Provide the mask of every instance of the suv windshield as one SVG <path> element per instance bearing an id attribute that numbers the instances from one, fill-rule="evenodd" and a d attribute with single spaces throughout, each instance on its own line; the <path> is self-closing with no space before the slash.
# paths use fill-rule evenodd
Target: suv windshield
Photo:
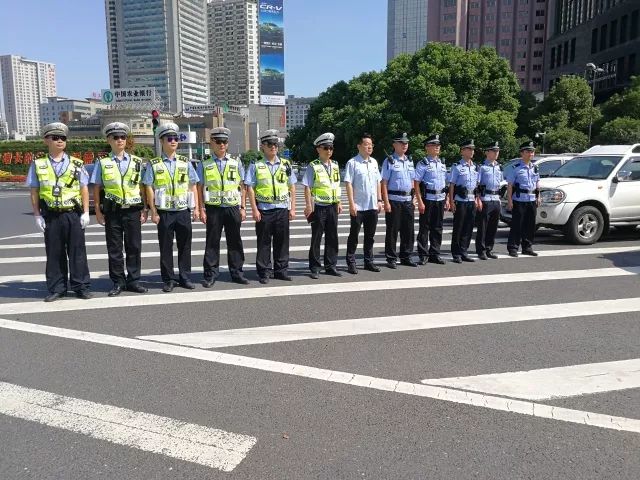
<path id="1" fill-rule="evenodd" d="M 571 161 L 566 163 L 559 168 L 550 177 L 579 178 L 599 180 L 607 178 L 613 169 L 620 161 L 624 157 L 618 156 L 578 156 Z"/>

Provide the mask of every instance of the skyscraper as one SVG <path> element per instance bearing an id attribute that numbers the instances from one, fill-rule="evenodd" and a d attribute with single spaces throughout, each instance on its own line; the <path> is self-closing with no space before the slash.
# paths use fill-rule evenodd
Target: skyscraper
<path id="1" fill-rule="evenodd" d="M 51 63 L 29 60 L 19 56 L 9 55 L 0 56 L 0 70 L 2 74 L 2 81 L 5 115 L 9 132 L 15 132 L 29 136 L 34 135 L 39 135 L 41 125 L 40 112 L 40 104 L 46 101 L 47 97 L 56 95 L 56 80 L 55 65 Z"/>
<path id="2" fill-rule="evenodd" d="M 207 12 L 208 26 L 209 71 L 211 88 L 210 97 L 211 104 L 221 104 L 246 105 L 259 103 L 260 93 L 259 79 L 258 14 L 258 7 L 257 0 L 208 0 Z"/>
<path id="3" fill-rule="evenodd" d="M 182 112 L 187 105 L 206 105 L 209 100 L 206 10 L 206 0 L 105 0 L 110 80 L 111 88 L 143 88 L 154 87 L 165 103 L 165 108 L 174 112 Z"/>
<path id="4" fill-rule="evenodd" d="M 397 56 L 402 53 L 414 53 L 425 46 L 427 42 L 427 7 L 430 0 L 388 0 L 388 7 L 387 59 L 388 62 Z"/>

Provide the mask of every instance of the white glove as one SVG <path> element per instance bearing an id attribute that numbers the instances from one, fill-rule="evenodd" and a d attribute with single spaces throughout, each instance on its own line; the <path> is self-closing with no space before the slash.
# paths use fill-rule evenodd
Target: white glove
<path id="1" fill-rule="evenodd" d="M 80 218 L 81 226 L 82 229 L 85 229 L 90 223 L 90 217 L 89 213 L 83 213 Z"/>
<path id="2" fill-rule="evenodd" d="M 46 228 L 46 224 L 45 219 L 41 216 L 35 216 L 35 221 L 37 226 L 40 231 L 44 233 L 44 232 Z"/>

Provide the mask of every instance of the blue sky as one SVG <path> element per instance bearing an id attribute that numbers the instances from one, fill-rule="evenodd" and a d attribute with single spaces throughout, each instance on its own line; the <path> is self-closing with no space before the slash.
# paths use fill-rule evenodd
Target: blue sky
<path id="1" fill-rule="evenodd" d="M 284 0 L 286 93 L 298 96 L 314 96 L 339 80 L 348 80 L 362 72 L 384 68 L 386 61 L 386 29 L 387 1 L 381 0 Z M 56 64 L 58 95 L 81 98 L 109 87 L 108 62 L 106 48 L 106 33 L 104 17 L 104 0 L 57 0 L 51 3 L 40 0 L 21 0 L 3 10 L 3 27 L 0 31 L 0 55 L 13 54 Z"/>

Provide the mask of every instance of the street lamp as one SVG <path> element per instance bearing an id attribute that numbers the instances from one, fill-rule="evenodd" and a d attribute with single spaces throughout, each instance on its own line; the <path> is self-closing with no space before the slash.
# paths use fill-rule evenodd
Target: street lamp
<path id="1" fill-rule="evenodd" d="M 592 129 L 593 113 L 593 109 L 595 102 L 595 87 L 597 75 L 604 72 L 604 69 L 598 67 L 593 63 L 588 63 L 586 66 L 587 71 L 593 72 L 591 74 L 592 92 L 590 114 L 590 121 L 589 125 L 588 142 L 589 146 L 591 145 Z"/>
<path id="2" fill-rule="evenodd" d="M 535 135 L 536 138 L 542 138 L 542 152 L 540 153 L 544 154 L 545 150 L 545 140 L 546 132 L 537 132 Z"/>

